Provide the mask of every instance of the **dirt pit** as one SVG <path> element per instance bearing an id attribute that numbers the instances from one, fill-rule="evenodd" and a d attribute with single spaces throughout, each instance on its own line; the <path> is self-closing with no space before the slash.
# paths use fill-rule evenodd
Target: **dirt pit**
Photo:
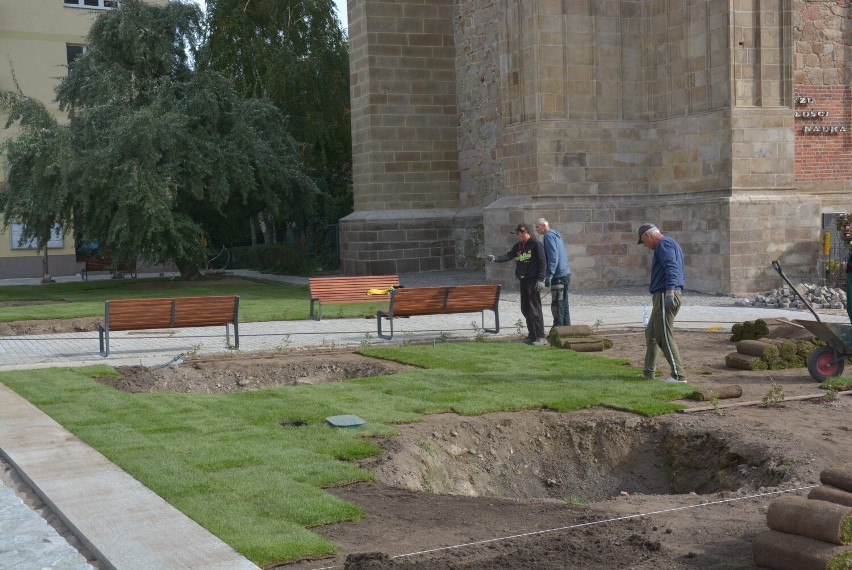
<path id="1" fill-rule="evenodd" d="M 376 440 L 388 452 L 360 463 L 375 474 L 375 481 L 328 489 L 332 493 L 365 509 L 367 519 L 311 529 L 332 541 L 341 553 L 336 558 L 279 565 L 294 570 L 334 567 L 351 569 L 562 569 L 566 568 L 705 569 L 731 570 L 753 567 L 750 541 L 766 528 L 766 506 L 781 490 L 799 489 L 801 495 L 818 482 L 821 469 L 852 459 L 852 398 L 842 397 L 836 401 L 817 399 L 787 402 L 778 407 L 723 407 L 731 401 L 719 401 L 720 409 L 650 418 L 608 409 L 592 409 L 566 414 L 537 410 L 464 417 L 453 414 L 431 414 L 421 422 L 399 426 L 400 435 Z M 217 359 L 200 359 L 158 369 L 122 368 L 124 379 L 103 380 L 129 391 L 229 392 L 395 373 L 406 366 L 359 356 L 351 350 L 336 349 Z M 754 372 L 726 369 L 723 357 L 733 349 L 726 332 L 678 332 L 677 341 L 692 384 L 710 388 L 736 383 L 744 389 L 740 401 L 760 402 L 775 383 L 787 397 L 820 393 L 805 369 Z M 608 331 L 614 346 L 600 356 L 621 358 L 641 367 L 644 351 L 643 334 L 637 331 Z"/>
<path id="2" fill-rule="evenodd" d="M 98 378 L 99 381 L 128 392 L 157 392 L 161 391 L 207 393 L 228 393 L 257 390 L 271 387 L 318 383 L 395 374 L 413 367 L 389 361 L 380 360 L 359 355 L 350 350 L 314 350 L 291 352 L 287 354 L 263 354 L 241 357 L 189 359 L 177 366 L 163 366 L 158 368 L 137 366 L 119 367 L 122 378 Z"/>

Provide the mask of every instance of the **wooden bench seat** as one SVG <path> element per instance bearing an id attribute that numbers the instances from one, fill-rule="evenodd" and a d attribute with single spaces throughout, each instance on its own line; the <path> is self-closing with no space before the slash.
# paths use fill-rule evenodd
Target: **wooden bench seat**
<path id="1" fill-rule="evenodd" d="M 380 303 L 387 303 L 390 297 L 379 295 L 368 295 L 370 289 L 389 290 L 400 285 L 399 277 L 395 275 L 381 275 L 378 276 L 313 277 L 309 278 L 310 298 L 310 319 L 319 321 L 322 317 L 322 304 Z M 315 315 L 315 302 L 318 306 L 318 314 Z"/>
<path id="2" fill-rule="evenodd" d="M 378 337 L 389 340 L 393 337 L 393 321 L 394 317 L 478 312 L 482 312 L 482 327 L 484 332 L 499 333 L 499 302 L 501 285 L 460 285 L 458 286 L 402 288 L 393 290 L 390 295 L 390 303 L 387 311 L 377 310 Z M 494 311 L 495 328 L 485 328 L 485 310 Z M 388 319 L 390 324 L 389 334 L 382 334 L 382 319 Z"/>
<path id="3" fill-rule="evenodd" d="M 239 296 L 219 296 L 109 300 L 105 302 L 104 322 L 98 324 L 100 351 L 105 358 L 109 355 L 109 332 L 115 331 L 199 327 L 225 325 L 226 329 L 226 339 L 230 343 L 229 325 L 233 325 L 234 330 L 235 348 L 239 348 L 238 316 Z"/>

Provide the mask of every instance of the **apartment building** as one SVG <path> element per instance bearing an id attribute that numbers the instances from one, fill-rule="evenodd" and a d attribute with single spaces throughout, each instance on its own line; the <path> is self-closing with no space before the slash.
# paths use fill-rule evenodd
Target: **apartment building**
<path id="1" fill-rule="evenodd" d="M 85 38 L 92 23 L 103 11 L 116 8 L 118 0 L 0 0 L 0 90 L 15 90 L 15 81 L 25 95 L 37 98 L 45 103 L 61 122 L 66 119 L 56 103 L 54 89 L 67 71 L 68 64 L 85 50 Z M 0 278 L 19 277 L 41 277 L 46 273 L 54 275 L 72 275 L 78 272 L 81 264 L 76 261 L 74 237 L 70 231 L 58 232 L 48 244 L 47 253 L 37 250 L 34 244 L 19 244 L 20 224 L 12 219 L 5 231 L 0 230 Z M 0 141 L 14 135 L 13 129 L 0 129 Z M 6 117 L 0 113 L 0 124 L 5 125 Z M 166 4 L 168 0 L 151 0 L 155 3 Z"/>

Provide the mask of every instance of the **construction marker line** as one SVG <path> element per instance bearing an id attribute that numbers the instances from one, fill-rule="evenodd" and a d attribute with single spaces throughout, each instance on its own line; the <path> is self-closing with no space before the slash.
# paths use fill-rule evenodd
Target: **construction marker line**
<path id="1" fill-rule="evenodd" d="M 791 489 L 762 493 L 741 497 L 726 499 L 691 505 L 611 518 L 525 533 L 517 534 L 442 547 L 391 556 L 390 559 L 410 557 L 449 550 L 481 545 L 520 538 L 541 535 L 564 530 L 574 529 L 627 520 L 649 516 L 674 512 L 684 510 L 710 506 L 751 499 L 812 489 L 819 485 L 810 485 Z M 342 566 L 325 566 L 313 570 L 331 570 Z"/>

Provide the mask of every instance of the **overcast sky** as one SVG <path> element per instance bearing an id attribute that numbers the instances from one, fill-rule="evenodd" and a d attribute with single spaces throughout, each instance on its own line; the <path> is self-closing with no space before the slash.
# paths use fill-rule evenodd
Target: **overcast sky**
<path id="1" fill-rule="evenodd" d="M 346 0 L 334 0 L 338 11 L 337 15 L 342 24 L 343 30 L 348 33 L 348 25 L 347 2 Z M 198 4 L 204 9 L 206 4 L 206 0 L 193 0 Z"/>

